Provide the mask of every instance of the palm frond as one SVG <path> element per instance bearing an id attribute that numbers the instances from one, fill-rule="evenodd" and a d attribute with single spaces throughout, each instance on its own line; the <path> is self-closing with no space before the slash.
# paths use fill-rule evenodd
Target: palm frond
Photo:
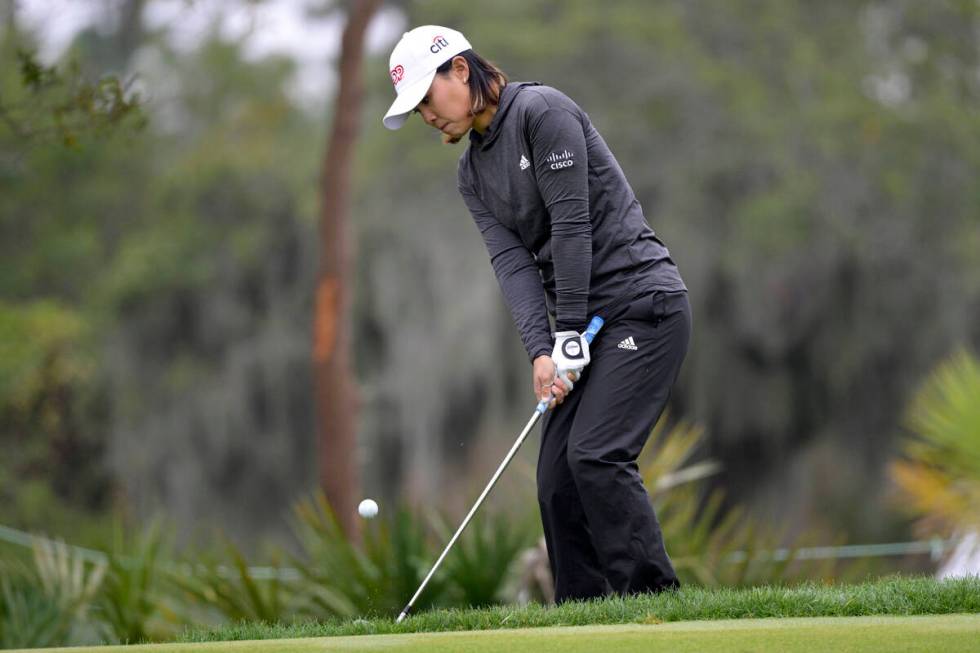
<path id="1" fill-rule="evenodd" d="M 913 434 L 902 445 L 903 458 L 893 462 L 890 467 L 891 476 L 899 490 L 902 509 L 918 518 L 917 529 L 925 535 L 980 528 L 980 364 L 974 356 L 961 350 L 939 366 L 928 378 L 910 405 L 906 422 Z"/>

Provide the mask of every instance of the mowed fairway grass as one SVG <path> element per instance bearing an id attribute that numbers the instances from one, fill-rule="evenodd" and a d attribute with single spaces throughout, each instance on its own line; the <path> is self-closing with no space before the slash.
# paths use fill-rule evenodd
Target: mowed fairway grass
<path id="1" fill-rule="evenodd" d="M 922 651 L 946 653 L 973 652 L 980 650 L 980 614 L 901 617 L 851 617 L 725 620 L 643 624 L 538 628 L 507 630 L 351 636 L 340 637 L 85 648 L 55 649 L 67 653 L 110 653 L 115 650 L 130 653 L 277 653 L 387 651 L 406 653 L 517 651 L 569 653 L 603 651 L 625 652 L 668 651 L 672 653 L 703 652 L 800 652 L 825 651 L 848 652 L 885 651 L 891 652 Z"/>
<path id="2" fill-rule="evenodd" d="M 539 604 L 425 610 L 397 624 L 392 616 L 267 623 L 256 621 L 231 622 L 212 629 L 188 629 L 179 636 L 181 642 L 130 646 L 57 649 L 69 653 L 189 653 L 345 651 L 476 651 L 530 651 L 534 653 L 588 651 L 843 651 L 879 651 L 980 652 L 980 577 L 938 581 L 930 578 L 888 577 L 857 584 L 816 584 L 711 589 L 687 586 L 678 591 L 545 606 Z"/>

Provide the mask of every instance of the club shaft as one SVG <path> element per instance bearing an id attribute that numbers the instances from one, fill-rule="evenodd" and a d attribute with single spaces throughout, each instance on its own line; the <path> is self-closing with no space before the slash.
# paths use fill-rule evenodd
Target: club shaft
<path id="1" fill-rule="evenodd" d="M 471 520 L 529 434 L 539 418 L 549 409 L 553 396 L 539 402 L 534 413 L 487 485 L 413 596 L 396 620 L 398 624 L 406 617 L 447 554 Z M 582 336 L 590 344 L 605 322 L 600 316 L 594 316 Z"/>
<path id="2" fill-rule="evenodd" d="M 543 413 L 539 410 L 536 410 L 521 433 L 479 497 L 417 590 L 395 622 L 400 623 L 411 609 L 414 603 L 421 594 L 429 581 L 439 567 L 445 557 L 462 533 L 509 464 Z"/>

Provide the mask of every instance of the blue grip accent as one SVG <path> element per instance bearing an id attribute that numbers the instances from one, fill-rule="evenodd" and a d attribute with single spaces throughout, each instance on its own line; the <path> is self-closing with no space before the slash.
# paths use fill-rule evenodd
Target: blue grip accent
<path id="1" fill-rule="evenodd" d="M 543 415 L 546 411 L 547 412 L 550 400 L 541 400 L 537 405 L 535 411 Z"/>
<path id="2" fill-rule="evenodd" d="M 595 336 L 604 324 L 604 320 L 597 315 L 592 318 L 584 335 L 584 337 L 589 344 L 591 344 Z"/>

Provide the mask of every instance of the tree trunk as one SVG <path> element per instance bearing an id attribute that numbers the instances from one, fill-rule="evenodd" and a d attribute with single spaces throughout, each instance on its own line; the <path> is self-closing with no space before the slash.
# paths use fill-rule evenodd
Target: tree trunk
<path id="1" fill-rule="evenodd" d="M 128 65 L 133 55 L 143 40 L 143 28 L 142 17 L 146 0 L 126 0 L 121 9 L 119 17 L 119 25 L 116 38 L 116 49 L 118 57 L 124 66 Z"/>
<path id="2" fill-rule="evenodd" d="M 6 33 L 5 36 L 11 35 L 16 33 L 16 23 L 17 4 L 13 2 L 8 3 L 0 3 L 0 25 Z"/>
<path id="3" fill-rule="evenodd" d="M 320 260 L 315 302 L 313 355 L 317 417 L 318 462 L 320 484 L 346 533 L 355 539 L 358 535 L 354 504 L 359 482 L 356 454 L 356 432 L 358 396 L 351 363 L 350 314 L 351 245 L 348 220 L 353 151 L 358 132 L 362 95 L 361 71 L 365 33 L 371 18 L 380 4 L 380 0 L 357 0 L 352 5 L 343 35 L 339 63 L 339 87 L 336 97 L 333 124 L 321 171 Z"/>

